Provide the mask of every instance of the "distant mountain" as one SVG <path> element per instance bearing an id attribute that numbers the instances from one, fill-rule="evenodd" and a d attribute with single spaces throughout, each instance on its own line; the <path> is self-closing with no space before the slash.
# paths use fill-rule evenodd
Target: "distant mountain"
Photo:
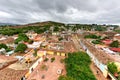
<path id="1" fill-rule="evenodd" d="M 40 22 L 25 24 L 28 26 L 51 26 L 60 25 L 64 25 L 64 23 L 51 21 L 46 21 L 44 22 Z"/>
<path id="2" fill-rule="evenodd" d="M 1 26 L 9 25 L 14 26 L 19 24 L 7 23 L 0 23 L 0 27 Z"/>
<path id="3" fill-rule="evenodd" d="M 40 27 L 45 26 L 60 26 L 64 25 L 64 23 L 51 21 L 47 21 L 43 22 L 40 22 L 30 23 L 23 25 L 12 26 L 12 27 L 17 28 L 25 27 L 30 26 L 42 26 Z"/>

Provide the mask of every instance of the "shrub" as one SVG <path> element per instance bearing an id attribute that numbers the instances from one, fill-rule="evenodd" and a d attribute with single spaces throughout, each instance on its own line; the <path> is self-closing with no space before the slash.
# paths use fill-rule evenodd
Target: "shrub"
<path id="1" fill-rule="evenodd" d="M 45 57 L 44 62 L 46 62 L 50 59 L 46 58 Z"/>
<path id="2" fill-rule="evenodd" d="M 60 41 L 64 39 L 62 38 L 61 36 L 58 40 Z"/>
<path id="3" fill-rule="evenodd" d="M 60 62 L 63 63 L 64 63 L 64 59 L 60 59 Z"/>
<path id="4" fill-rule="evenodd" d="M 28 40 L 28 43 L 31 44 L 35 41 L 32 40 Z"/>
<path id="5" fill-rule="evenodd" d="M 37 50 L 35 48 L 33 55 L 35 58 L 37 55 Z"/>
<path id="6" fill-rule="evenodd" d="M 51 57 L 51 62 L 54 62 L 55 58 L 54 56 L 52 59 Z"/>

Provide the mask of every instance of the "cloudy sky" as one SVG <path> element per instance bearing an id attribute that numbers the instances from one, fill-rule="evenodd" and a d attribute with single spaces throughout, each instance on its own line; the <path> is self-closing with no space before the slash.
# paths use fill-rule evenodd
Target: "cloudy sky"
<path id="1" fill-rule="evenodd" d="M 29 23 L 45 21 L 58 21 L 68 23 L 90 23 L 107 24 L 120 24 L 120 0 L 0 0 L 0 22 L 5 23 Z"/>

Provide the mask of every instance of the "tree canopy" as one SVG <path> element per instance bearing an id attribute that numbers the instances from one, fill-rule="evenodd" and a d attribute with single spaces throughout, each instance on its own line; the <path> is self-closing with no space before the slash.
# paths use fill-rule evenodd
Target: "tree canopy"
<path id="1" fill-rule="evenodd" d="M 115 63 L 111 62 L 113 63 L 109 63 L 107 64 L 108 70 L 109 71 L 113 74 L 116 72 L 117 72 L 117 65 L 116 67 Z"/>
<path id="2" fill-rule="evenodd" d="M 2 44 L 4 43 L 0 44 L 0 50 L 2 48 L 6 49 L 9 48 L 5 45 L 7 44 Z"/>
<path id="3" fill-rule="evenodd" d="M 25 42 L 29 41 L 29 38 L 25 35 L 27 34 L 21 33 L 17 36 L 19 37 L 15 40 L 15 44 L 17 44 L 21 41 L 25 41 Z"/>
<path id="4" fill-rule="evenodd" d="M 24 52 L 27 48 L 27 46 L 25 44 L 21 43 L 19 45 L 18 43 L 17 49 L 16 47 L 15 52 Z"/>
<path id="5" fill-rule="evenodd" d="M 96 39 L 100 39 L 101 37 L 102 36 L 98 36 L 93 34 L 88 34 L 90 35 L 85 35 L 84 38 L 89 38 Z"/>
<path id="6" fill-rule="evenodd" d="M 78 52 L 74 53 L 70 53 L 68 54 L 68 58 L 65 59 L 66 69 L 68 78 L 69 77 L 71 77 L 75 80 L 96 80 L 95 76 L 93 75 L 92 71 L 91 71 L 89 66 L 91 62 L 90 58 L 86 53 L 82 52 Z M 64 78 L 62 79 L 64 80 Z"/>
<path id="7" fill-rule="evenodd" d="M 110 45 L 110 47 L 114 47 L 118 48 L 119 46 L 119 42 L 117 41 L 113 41 Z"/>
<path id="8" fill-rule="evenodd" d="M 74 79 L 73 78 L 68 76 L 63 76 L 63 75 L 59 77 L 58 80 L 76 80 Z"/>

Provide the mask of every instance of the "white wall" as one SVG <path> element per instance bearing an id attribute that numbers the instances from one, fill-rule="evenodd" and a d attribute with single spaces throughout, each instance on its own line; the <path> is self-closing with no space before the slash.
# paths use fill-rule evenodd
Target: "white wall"
<path id="1" fill-rule="evenodd" d="M 33 69 L 34 70 L 43 59 L 41 56 L 29 69 L 29 73 L 33 72 L 32 71 L 32 67 Z"/>

